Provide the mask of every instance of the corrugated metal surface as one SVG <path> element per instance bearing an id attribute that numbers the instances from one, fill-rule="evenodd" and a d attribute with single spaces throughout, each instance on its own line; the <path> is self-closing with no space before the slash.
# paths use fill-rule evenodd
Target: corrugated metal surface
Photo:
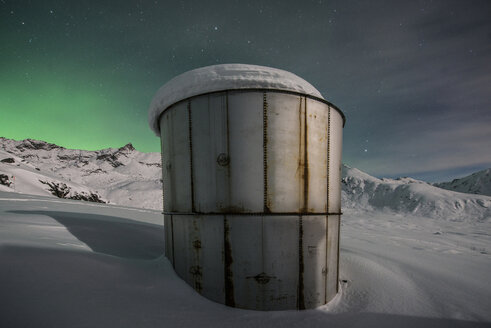
<path id="1" fill-rule="evenodd" d="M 165 223 L 166 227 L 166 255 L 173 264 L 178 275 L 205 297 L 235 307 L 263 310 L 277 310 L 313 308 L 329 301 L 337 293 L 338 275 L 341 141 L 343 119 L 337 110 L 330 109 L 328 104 L 301 95 L 268 91 L 230 91 L 198 96 L 177 104 L 166 110 L 160 120 L 162 143 Z"/>

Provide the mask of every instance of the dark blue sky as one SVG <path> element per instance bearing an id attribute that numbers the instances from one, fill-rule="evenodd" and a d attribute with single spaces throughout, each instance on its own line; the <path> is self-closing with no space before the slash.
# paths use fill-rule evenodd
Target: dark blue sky
<path id="1" fill-rule="evenodd" d="M 410 176 L 431 181 L 446 180 L 491 166 L 491 1 L 486 1 L 129 1 L 44 1 L 0 0 L 0 136 L 19 139 L 30 137 L 49 141 L 71 148 L 92 149 L 121 146 L 130 141 L 141 151 L 159 151 L 159 141 L 147 126 L 148 105 L 157 89 L 174 76 L 194 68 L 219 63 L 250 63 L 289 70 L 312 83 L 327 99 L 343 110 L 347 118 L 344 134 L 343 162 L 377 176 Z"/>

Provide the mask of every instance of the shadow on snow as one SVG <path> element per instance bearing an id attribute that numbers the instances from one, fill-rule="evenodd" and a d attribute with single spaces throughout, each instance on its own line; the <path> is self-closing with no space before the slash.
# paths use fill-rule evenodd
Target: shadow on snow
<path id="1" fill-rule="evenodd" d="M 137 222 L 117 217 L 91 214 L 68 212 L 44 211 L 10 211 L 10 213 L 34 215 L 44 215 L 52 218 L 67 228 L 68 231 L 79 240 L 96 252 L 119 257 L 133 259 L 154 259 L 160 256 L 164 253 L 164 228 L 161 226 Z"/>

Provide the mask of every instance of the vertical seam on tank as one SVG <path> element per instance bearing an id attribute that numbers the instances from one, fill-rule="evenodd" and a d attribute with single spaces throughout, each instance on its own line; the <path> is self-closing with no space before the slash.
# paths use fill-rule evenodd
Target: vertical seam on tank
<path id="1" fill-rule="evenodd" d="M 327 302 L 327 297 L 328 279 L 329 275 L 328 260 L 328 253 L 329 249 L 328 244 L 328 229 L 329 229 L 328 225 L 329 219 L 329 215 L 325 215 L 325 225 L 326 223 L 325 230 L 325 240 L 326 244 L 325 245 L 325 266 L 324 285 L 324 304 L 328 303 Z"/>
<path id="2" fill-rule="evenodd" d="M 233 275 L 232 266 L 233 260 L 230 237 L 230 226 L 226 215 L 223 215 L 223 224 L 224 238 L 223 242 L 224 248 L 224 278 L 225 300 L 225 304 L 228 306 L 235 307 L 234 290 Z"/>
<path id="3" fill-rule="evenodd" d="M 303 280 L 304 276 L 304 272 L 303 249 L 303 219 L 301 215 L 299 217 L 299 237 L 298 241 L 299 257 L 298 279 L 297 302 L 297 310 L 301 310 L 305 309 L 304 288 L 304 282 Z"/>
<path id="4" fill-rule="evenodd" d="M 169 180 L 169 184 L 168 203 L 170 206 L 172 211 L 177 211 L 175 200 L 175 196 L 174 198 L 176 188 L 175 184 L 174 169 L 173 165 L 174 163 L 173 158 L 174 160 L 174 126 L 173 122 L 175 114 L 174 113 L 175 111 L 172 107 L 169 111 L 167 124 L 169 129 L 169 134 L 171 137 L 169 141 L 169 152 L 168 150 L 169 157 L 168 170 Z"/>
<path id="5" fill-rule="evenodd" d="M 193 152 L 192 131 L 192 123 L 191 104 L 191 100 L 189 100 L 187 105 L 188 115 L 188 136 L 189 144 L 190 164 L 190 168 L 191 200 L 191 211 L 195 213 L 195 209 L 194 188 L 194 184 L 193 163 Z"/>
<path id="6" fill-rule="evenodd" d="M 170 216 L 171 222 L 171 232 L 172 248 L 172 264 L 175 269 L 175 263 L 174 246 L 174 237 L 173 220 L 173 215 Z"/>
<path id="7" fill-rule="evenodd" d="M 304 151 L 303 158 L 304 156 L 304 161 L 303 183 L 304 183 L 303 187 L 304 191 L 303 198 L 303 208 L 304 208 L 303 212 L 308 212 L 309 190 L 309 173 L 308 150 L 308 124 L 307 119 L 308 121 L 307 108 L 307 99 L 308 98 L 304 97 L 304 146 Z"/>
<path id="8" fill-rule="evenodd" d="M 268 112 L 267 93 L 263 91 L 263 212 L 267 213 L 271 212 L 268 206 L 268 176 L 267 172 L 268 166 L 268 156 L 267 152 L 268 134 Z M 261 269 L 264 273 L 264 216 L 261 216 Z M 263 292 L 264 288 L 261 288 L 261 295 L 264 303 L 264 297 Z M 260 305 L 264 307 L 264 304 Z"/>
<path id="9" fill-rule="evenodd" d="M 229 161 L 228 165 L 226 165 L 227 171 L 227 175 L 226 179 L 228 188 L 227 193 L 228 199 L 226 199 L 227 203 L 227 207 L 230 206 L 231 200 L 231 199 L 230 195 L 232 190 L 231 187 L 231 170 L 230 149 L 230 141 L 229 120 L 229 111 L 228 94 L 228 90 L 225 94 L 226 117 L 226 156 L 228 157 Z"/>
<path id="10" fill-rule="evenodd" d="M 327 175 L 326 179 L 327 185 L 327 193 L 326 197 L 327 207 L 327 213 L 329 213 L 330 200 L 329 196 L 330 190 L 330 174 L 329 170 L 330 166 L 330 143 L 331 139 L 330 134 L 330 118 L 331 110 L 328 105 L 328 113 L 327 136 Z M 326 267 L 325 286 L 325 303 L 327 303 L 327 299 L 328 297 L 327 293 L 328 289 L 329 273 L 330 270 L 328 261 L 329 255 L 329 215 L 326 215 L 326 250 L 325 255 L 326 253 L 325 263 Z"/>
<path id="11" fill-rule="evenodd" d="M 329 173 L 330 165 L 330 153 L 331 149 L 330 145 L 331 141 L 331 113 L 331 109 L 332 108 L 328 107 L 328 116 L 327 137 L 327 175 L 326 179 L 327 185 L 327 211 L 329 214 L 330 204 L 330 171 Z"/>
<path id="12" fill-rule="evenodd" d="M 338 225 L 337 229 L 338 227 L 337 234 L 338 235 L 337 242 L 337 262 L 336 281 L 336 293 L 340 292 L 339 291 L 339 260 L 340 242 L 340 230 L 341 224 L 340 219 L 341 221 L 341 215 L 338 215 L 338 221 L 337 219 Z"/>
<path id="13" fill-rule="evenodd" d="M 304 282 L 304 269 L 303 246 L 303 218 L 300 214 L 299 219 L 298 251 L 299 252 L 298 257 L 299 262 L 298 273 L 297 309 L 301 310 L 305 309 Z M 307 104 L 306 97 L 304 97 L 304 106 L 303 143 L 303 170 L 304 168 L 303 177 L 303 206 L 304 212 L 308 209 L 308 159 L 307 148 L 308 144 L 307 137 Z M 300 97 L 300 103 L 299 112 L 301 117 L 302 106 L 301 105 L 302 101 L 302 97 Z M 302 134 L 300 132 L 300 137 Z"/>
<path id="14" fill-rule="evenodd" d="M 263 212 L 270 213 L 270 210 L 268 202 L 268 108 L 267 93 L 263 91 L 263 171 L 264 180 L 263 201 Z M 262 272 L 265 272 L 265 266 L 264 243 L 264 216 L 261 216 L 261 268 Z M 264 287 L 260 289 L 262 302 L 261 306 L 264 307 Z"/>
<path id="15" fill-rule="evenodd" d="M 268 159 L 267 149 L 268 137 L 267 133 L 268 125 L 268 112 L 267 93 L 263 91 L 263 210 L 266 214 L 270 212 L 268 205 L 268 173 L 267 175 Z"/>
<path id="16" fill-rule="evenodd" d="M 163 142 L 162 133 L 160 139 L 161 158 L 161 171 L 162 179 L 161 177 L 162 185 L 162 212 L 165 212 L 165 206 L 164 181 L 164 174 L 163 170 L 165 169 L 165 166 L 163 152 Z M 160 126 L 159 127 L 160 129 Z"/>

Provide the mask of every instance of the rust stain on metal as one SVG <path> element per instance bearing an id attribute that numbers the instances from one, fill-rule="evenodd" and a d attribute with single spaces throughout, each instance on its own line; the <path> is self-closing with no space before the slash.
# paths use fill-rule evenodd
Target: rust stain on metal
<path id="1" fill-rule="evenodd" d="M 191 266 L 189 270 L 189 274 L 190 272 L 193 276 L 194 284 L 194 289 L 200 293 L 202 292 L 202 270 L 201 266 L 195 265 L 197 266 Z"/>
<path id="2" fill-rule="evenodd" d="M 235 307 L 234 291 L 233 276 L 232 265 L 233 261 L 231 245 L 230 236 L 230 226 L 227 218 L 224 215 L 224 262 L 225 292 L 225 304 L 229 306 Z"/>
<path id="3" fill-rule="evenodd" d="M 201 249 L 201 241 L 197 239 L 193 241 L 193 247 L 197 250 Z"/>
<path id="4" fill-rule="evenodd" d="M 264 285 L 268 283 L 271 279 L 276 279 L 276 277 L 267 275 L 265 272 L 261 272 L 261 273 L 255 276 L 249 276 L 245 278 L 248 279 L 253 279 L 258 283 L 262 285 Z"/>
<path id="5" fill-rule="evenodd" d="M 301 196 L 303 201 L 299 210 L 300 213 L 307 213 L 314 210 L 308 208 L 309 194 L 309 175 L 308 148 L 308 139 L 307 134 L 308 134 L 307 111 L 307 105 L 306 98 L 300 97 L 299 110 L 299 159 L 298 170 L 296 171 L 300 173 L 300 183 L 302 192 Z M 305 99 L 305 105 L 303 113 L 302 111 L 302 100 Z"/>
<path id="6" fill-rule="evenodd" d="M 311 256 L 317 255 L 318 251 L 317 250 L 317 246 L 307 246 L 307 251 L 310 257 Z"/>
<path id="7" fill-rule="evenodd" d="M 220 212 L 228 214 L 236 214 L 247 213 L 244 207 L 240 206 L 220 206 Z"/>
<path id="8" fill-rule="evenodd" d="M 301 310 L 305 309 L 304 285 L 304 270 L 303 247 L 303 223 L 302 216 L 300 216 L 299 219 L 299 267 L 298 280 L 297 303 L 297 309 Z"/>

